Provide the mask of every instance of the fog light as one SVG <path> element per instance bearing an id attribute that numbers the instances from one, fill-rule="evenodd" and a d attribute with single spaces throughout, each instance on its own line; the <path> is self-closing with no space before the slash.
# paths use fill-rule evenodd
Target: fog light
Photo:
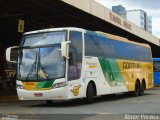
<path id="1" fill-rule="evenodd" d="M 17 89 L 24 89 L 23 85 L 20 85 L 18 84 L 16 85 Z"/>
<path id="2" fill-rule="evenodd" d="M 20 101 L 21 100 L 25 99 L 23 97 L 19 97 Z"/>

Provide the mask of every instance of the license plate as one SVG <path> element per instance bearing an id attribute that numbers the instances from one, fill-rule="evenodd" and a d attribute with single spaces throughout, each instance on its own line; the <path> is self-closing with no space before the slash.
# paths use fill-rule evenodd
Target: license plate
<path id="1" fill-rule="evenodd" d="M 34 93 L 34 96 L 37 97 L 42 97 L 44 95 L 41 93 Z"/>

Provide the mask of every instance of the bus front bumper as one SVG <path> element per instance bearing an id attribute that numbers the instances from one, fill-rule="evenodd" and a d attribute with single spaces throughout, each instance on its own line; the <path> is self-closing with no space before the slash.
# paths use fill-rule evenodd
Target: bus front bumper
<path id="1" fill-rule="evenodd" d="M 66 87 L 63 87 L 54 89 L 46 90 L 39 90 L 31 91 L 23 89 L 17 89 L 17 92 L 19 100 L 68 100 L 67 89 Z"/>

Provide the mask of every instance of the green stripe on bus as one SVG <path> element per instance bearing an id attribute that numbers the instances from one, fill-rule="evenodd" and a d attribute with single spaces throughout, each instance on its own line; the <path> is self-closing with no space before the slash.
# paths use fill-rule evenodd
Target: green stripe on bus
<path id="1" fill-rule="evenodd" d="M 43 87 L 44 88 L 50 88 L 52 85 L 54 81 L 48 81 L 48 83 L 47 81 Z"/>
<path id="2" fill-rule="evenodd" d="M 107 82 L 112 86 L 116 86 L 117 84 L 117 82 L 122 82 L 120 83 L 124 82 L 123 78 L 120 71 L 118 64 L 116 59 L 109 59 L 99 58 L 99 60 L 101 67 L 103 71 L 103 73 Z"/>
<path id="3" fill-rule="evenodd" d="M 52 85 L 54 81 L 48 81 L 44 82 L 39 82 L 37 86 L 35 87 L 38 88 L 50 88 Z"/>
<path id="4" fill-rule="evenodd" d="M 46 82 L 39 82 L 36 87 L 37 88 L 43 88 L 43 86 L 44 86 Z"/>

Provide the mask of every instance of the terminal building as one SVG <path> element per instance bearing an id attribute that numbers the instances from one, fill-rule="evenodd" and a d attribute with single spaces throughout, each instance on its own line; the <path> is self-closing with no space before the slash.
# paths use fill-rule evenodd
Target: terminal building
<path id="1" fill-rule="evenodd" d="M 50 28 L 57 27 L 77 27 L 86 29 L 94 31 L 100 31 L 121 36 L 133 41 L 141 43 L 146 43 L 150 45 L 152 50 L 153 57 L 160 57 L 160 41 L 157 37 L 142 29 L 128 20 L 116 14 L 108 9 L 102 5 L 93 0 L 35 0 L 4 0 L 6 1 L 1 0 L 0 3 L 0 48 L 0 75 L 2 79 L 0 82 L 4 83 L 7 78 L 8 72 L 12 70 L 12 66 L 14 67 L 14 65 L 9 65 L 5 59 L 5 52 L 6 48 L 12 46 L 16 46 L 20 44 L 22 34 L 25 32 L 34 30 Z"/>
<path id="2" fill-rule="evenodd" d="M 131 10 L 126 12 L 126 19 L 134 23 L 143 29 L 150 33 L 152 33 L 152 17 L 151 16 L 147 16 L 147 13 L 144 11 L 140 9 L 141 10 Z"/>
<path id="3" fill-rule="evenodd" d="M 120 5 L 116 6 L 112 6 L 112 10 L 115 14 L 116 13 L 121 16 L 125 18 L 126 18 L 126 11 L 125 7 L 121 6 L 123 5 Z"/>
<path id="4" fill-rule="evenodd" d="M 150 33 L 152 33 L 152 17 L 147 15 L 147 11 L 146 13 L 145 11 L 140 9 L 138 10 L 131 10 L 127 11 L 122 5 L 117 5 L 119 6 L 112 6 L 112 11 L 123 17 L 132 22 L 136 25 L 140 27 L 146 31 Z"/>

